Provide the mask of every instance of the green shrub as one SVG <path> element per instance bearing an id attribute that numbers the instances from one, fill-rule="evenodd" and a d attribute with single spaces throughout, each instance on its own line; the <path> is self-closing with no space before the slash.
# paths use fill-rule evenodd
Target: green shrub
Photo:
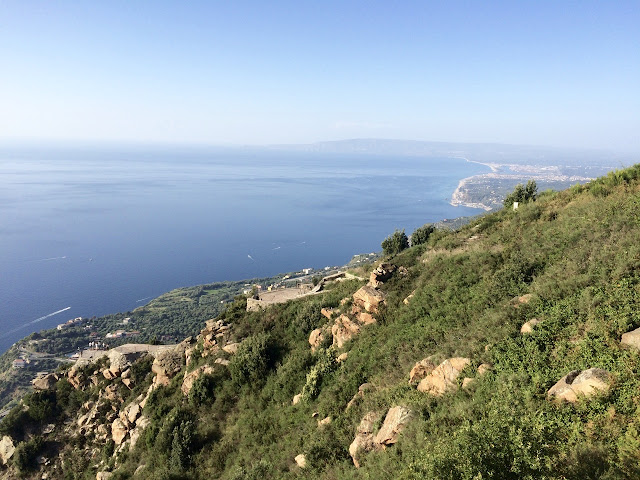
<path id="1" fill-rule="evenodd" d="M 403 250 L 409 247 L 408 237 L 403 230 L 397 230 L 392 234 L 382 241 L 381 245 L 383 249 L 384 255 L 393 255 L 399 253 Z"/>
<path id="2" fill-rule="evenodd" d="M 521 184 L 517 184 L 513 192 L 506 196 L 503 203 L 505 207 L 511 207 L 514 202 L 525 203 L 531 201 L 535 201 L 537 196 L 537 185 L 535 180 L 529 180 L 525 187 Z"/>
<path id="3" fill-rule="evenodd" d="M 263 333 L 259 333 L 250 337 L 243 341 L 228 366 L 232 378 L 235 383 L 239 385 L 251 382 L 262 384 L 268 371 L 272 368 L 275 362 L 275 349 L 271 337 L 267 334 Z"/>
<path id="4" fill-rule="evenodd" d="M 435 230 L 434 224 L 426 224 L 421 227 L 417 228 L 410 236 L 410 242 L 411 246 L 419 245 L 427 243 L 429 237 Z"/>
<path id="5" fill-rule="evenodd" d="M 16 448 L 13 457 L 13 462 L 17 469 L 22 473 L 29 471 L 37 466 L 37 457 L 43 448 L 45 443 L 41 437 L 37 436 L 25 442 L 20 442 Z"/>

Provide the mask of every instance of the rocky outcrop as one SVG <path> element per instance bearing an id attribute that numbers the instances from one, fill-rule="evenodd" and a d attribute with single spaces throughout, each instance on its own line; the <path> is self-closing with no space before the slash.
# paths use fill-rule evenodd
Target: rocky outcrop
<path id="1" fill-rule="evenodd" d="M 358 391 L 347 404 L 346 409 L 347 410 L 352 407 L 355 403 L 364 397 L 367 391 L 375 390 L 375 385 L 368 383 L 364 383 L 359 386 Z"/>
<path id="2" fill-rule="evenodd" d="M 404 299 L 403 302 L 406 305 L 408 305 L 414 297 L 415 295 L 415 291 L 414 291 Z"/>
<path id="3" fill-rule="evenodd" d="M 383 263 L 371 272 L 369 281 L 368 285 L 374 288 L 377 288 L 390 279 L 396 271 L 398 269 L 395 265 L 387 263 Z"/>
<path id="4" fill-rule="evenodd" d="M 15 451 L 15 446 L 13 440 L 10 436 L 4 435 L 0 441 L 0 461 L 2 465 L 6 465 L 9 460 L 13 455 Z"/>
<path id="5" fill-rule="evenodd" d="M 202 338 L 203 348 L 202 356 L 214 355 L 218 353 L 222 347 L 229 343 L 232 328 L 230 324 L 226 324 L 223 320 L 218 320 L 212 319 L 205 322 L 206 326 L 201 332 L 198 338 Z"/>
<path id="6" fill-rule="evenodd" d="M 379 312 L 379 307 L 384 304 L 385 298 L 385 294 L 382 292 L 368 285 L 367 284 L 354 293 L 353 298 L 354 304 L 367 312 L 375 314 Z"/>
<path id="7" fill-rule="evenodd" d="M 199 367 L 193 371 L 185 375 L 181 389 L 182 393 L 187 396 L 191 390 L 196 380 L 201 376 L 207 374 L 214 374 L 214 368 L 208 365 L 204 365 Z"/>
<path id="8" fill-rule="evenodd" d="M 128 426 L 120 418 L 116 418 L 111 425 L 112 439 L 116 445 L 122 444 L 124 440 L 128 433 Z"/>
<path id="9" fill-rule="evenodd" d="M 311 332 L 310 336 L 308 341 L 311 346 L 312 354 L 319 348 L 322 343 L 324 339 L 325 334 L 325 330 L 321 328 L 317 328 Z"/>
<path id="10" fill-rule="evenodd" d="M 303 395 L 302 393 L 295 395 L 292 400 L 292 404 L 295 405 L 299 403 L 302 399 Z"/>
<path id="11" fill-rule="evenodd" d="M 409 381 L 410 385 L 417 383 L 423 379 L 433 371 L 436 367 L 435 363 L 432 361 L 432 357 L 428 357 L 416 363 L 411 370 L 409 376 L 410 376 Z"/>
<path id="12" fill-rule="evenodd" d="M 182 370 L 184 359 L 183 353 L 176 349 L 164 351 L 157 355 L 152 365 L 152 372 L 156 374 L 154 381 L 154 383 L 161 385 L 168 385 L 171 378 Z"/>
<path id="13" fill-rule="evenodd" d="M 223 351 L 231 355 L 232 355 L 236 354 L 240 346 L 240 342 L 232 342 L 228 343 L 224 346 L 222 348 Z"/>
<path id="14" fill-rule="evenodd" d="M 341 315 L 335 322 L 331 330 L 333 337 L 333 344 L 340 348 L 347 342 L 360 332 L 360 326 L 345 315 Z"/>
<path id="15" fill-rule="evenodd" d="M 382 426 L 375 436 L 373 441 L 375 445 L 383 447 L 394 444 L 396 443 L 400 434 L 411 419 L 412 417 L 412 411 L 406 407 L 400 406 L 396 406 L 389 409 Z"/>
<path id="16" fill-rule="evenodd" d="M 98 472 L 96 476 L 96 480 L 108 480 L 112 477 L 113 473 L 111 472 L 104 471 L 102 472 Z"/>
<path id="17" fill-rule="evenodd" d="M 560 401 L 567 401 L 574 404 L 581 396 L 588 397 L 600 392 L 607 392 L 612 384 L 612 376 L 608 371 L 597 368 L 592 368 L 581 371 L 573 371 L 566 375 L 547 391 L 547 398 L 554 399 Z"/>
<path id="18" fill-rule="evenodd" d="M 622 335 L 621 340 L 621 344 L 630 347 L 637 349 L 640 349 L 640 328 L 631 331 L 626 333 Z"/>
<path id="19" fill-rule="evenodd" d="M 356 434 L 354 440 L 349 447 L 349 452 L 354 464 L 356 468 L 360 467 L 360 455 L 371 450 L 372 450 L 374 446 L 373 435 L 374 427 L 381 415 L 375 412 L 368 412 L 362 419 L 356 430 Z"/>
<path id="20" fill-rule="evenodd" d="M 139 439 L 144 430 L 150 423 L 149 417 L 142 416 L 137 419 L 135 423 L 135 427 L 129 432 L 130 437 L 131 447 L 133 448 Z"/>
<path id="21" fill-rule="evenodd" d="M 51 373 L 46 375 L 38 377 L 32 381 L 33 388 L 37 390 L 50 390 L 54 388 L 59 378 L 57 374 Z"/>
<path id="22" fill-rule="evenodd" d="M 541 323 L 541 320 L 540 320 L 536 318 L 532 318 L 532 319 L 523 324 L 520 330 L 521 333 L 524 334 L 532 333 L 534 328 L 537 324 Z"/>
<path id="23" fill-rule="evenodd" d="M 332 308 L 322 308 L 321 310 L 321 314 L 328 319 L 331 320 L 333 316 L 334 309 Z"/>
<path id="24" fill-rule="evenodd" d="M 438 396 L 443 394 L 447 391 L 455 388 L 457 379 L 463 369 L 470 364 L 470 359 L 461 357 L 455 357 L 446 360 L 437 367 L 426 377 L 419 383 L 417 388 L 419 391 Z"/>

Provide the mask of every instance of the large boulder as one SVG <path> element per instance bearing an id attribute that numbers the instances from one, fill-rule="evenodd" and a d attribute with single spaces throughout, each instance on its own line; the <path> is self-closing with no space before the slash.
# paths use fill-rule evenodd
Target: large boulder
<path id="1" fill-rule="evenodd" d="M 419 383 L 417 388 L 419 391 L 429 393 L 438 396 L 443 394 L 448 390 L 455 388 L 457 379 L 459 375 L 466 366 L 470 364 L 470 359 L 461 357 L 455 357 L 446 360 L 437 367 L 426 377 Z"/>
<path id="2" fill-rule="evenodd" d="M 157 355 L 152 365 L 152 372 L 156 374 L 155 383 L 161 385 L 168 385 L 171 378 L 177 374 L 181 370 L 184 363 L 184 357 L 183 352 L 179 351 L 176 348 L 171 350 L 167 350 L 162 352 Z"/>
<path id="3" fill-rule="evenodd" d="M 396 443 L 400 434 L 412 417 L 412 412 L 410 409 L 400 406 L 396 406 L 389 409 L 382 426 L 374 438 L 374 443 L 378 446 L 384 447 Z"/>
<path id="4" fill-rule="evenodd" d="M 636 349 L 640 349 L 640 328 L 631 331 L 626 333 L 622 335 L 621 342 L 622 345 L 625 345 Z"/>
<path id="5" fill-rule="evenodd" d="M 104 471 L 102 472 L 98 472 L 96 476 L 96 480 L 109 480 L 113 475 L 113 473 L 111 472 Z"/>
<path id="6" fill-rule="evenodd" d="M 370 274 L 369 285 L 374 288 L 377 288 L 392 277 L 397 268 L 394 264 L 384 263 L 379 266 Z"/>
<path id="7" fill-rule="evenodd" d="M 312 354 L 319 348 L 322 343 L 324 339 L 325 331 L 321 328 L 317 328 L 311 332 L 308 341 L 311 346 Z"/>
<path id="8" fill-rule="evenodd" d="M 382 292 L 366 284 L 353 294 L 354 304 L 359 307 L 370 313 L 378 313 L 379 307 L 384 304 L 385 298 L 385 294 Z"/>
<path id="9" fill-rule="evenodd" d="M 59 378 L 55 373 L 51 373 L 37 378 L 32 381 L 33 388 L 37 390 L 50 390 L 54 388 Z"/>
<path id="10" fill-rule="evenodd" d="M 593 368 L 581 371 L 573 371 L 561 378 L 547 393 L 547 398 L 562 401 L 567 401 L 574 404 L 580 396 L 588 397 L 600 392 L 607 392 L 611 386 L 612 380 L 612 376 L 608 371 L 597 368 Z"/>
<path id="11" fill-rule="evenodd" d="M 373 436 L 374 427 L 376 423 L 380 418 L 380 414 L 375 412 L 368 412 L 362 419 L 356 431 L 356 434 L 354 440 L 349 447 L 349 452 L 356 468 L 360 468 L 360 455 L 373 449 L 374 445 Z"/>
<path id="12" fill-rule="evenodd" d="M 187 396 L 191 390 L 196 380 L 201 376 L 205 374 L 214 374 L 214 368 L 208 365 L 204 365 L 199 367 L 193 371 L 185 375 L 181 389 L 182 393 Z"/>
<path id="13" fill-rule="evenodd" d="M 144 416 L 140 416 L 137 420 L 133 429 L 129 433 L 130 437 L 131 447 L 133 448 L 139 439 L 144 430 L 150 423 L 149 417 Z"/>
<path id="14" fill-rule="evenodd" d="M 340 348 L 353 337 L 359 333 L 360 329 L 359 325 L 350 319 L 345 315 L 341 315 L 335 322 L 331 330 L 333 337 L 333 344 Z"/>
<path id="15" fill-rule="evenodd" d="M 297 465 L 302 469 L 306 468 L 307 464 L 305 455 L 303 454 L 298 454 L 294 459 Z"/>
<path id="16" fill-rule="evenodd" d="M 120 418 L 116 418 L 113 422 L 111 426 L 112 438 L 115 444 L 117 445 L 121 445 L 127 435 L 128 431 L 128 427 Z"/>
<path id="17" fill-rule="evenodd" d="M 13 440 L 10 436 L 4 435 L 0 441 L 0 461 L 2 465 L 6 465 L 9 460 L 13 455 L 15 451 L 15 446 Z"/>
<path id="18" fill-rule="evenodd" d="M 432 361 L 432 357 L 428 357 L 416 363 L 411 370 L 409 376 L 410 374 L 409 384 L 414 384 L 422 380 L 433 371 L 436 367 L 435 363 Z"/>

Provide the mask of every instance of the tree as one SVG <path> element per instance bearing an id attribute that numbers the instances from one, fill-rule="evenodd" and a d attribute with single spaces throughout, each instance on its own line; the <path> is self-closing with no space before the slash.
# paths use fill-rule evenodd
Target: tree
<path id="1" fill-rule="evenodd" d="M 389 255 L 396 254 L 409 247 L 408 237 L 403 230 L 397 230 L 383 241 L 381 244 L 384 254 Z"/>
<path id="2" fill-rule="evenodd" d="M 426 224 L 421 227 L 417 228 L 410 236 L 410 242 L 411 246 L 423 244 L 427 242 L 429 237 L 435 230 L 434 224 Z"/>
<path id="3" fill-rule="evenodd" d="M 512 206 L 514 202 L 525 203 L 531 201 L 535 201 L 537 197 L 537 185 L 535 180 L 529 180 L 525 187 L 521 184 L 516 185 L 514 191 L 505 197 L 503 204 L 506 208 Z"/>

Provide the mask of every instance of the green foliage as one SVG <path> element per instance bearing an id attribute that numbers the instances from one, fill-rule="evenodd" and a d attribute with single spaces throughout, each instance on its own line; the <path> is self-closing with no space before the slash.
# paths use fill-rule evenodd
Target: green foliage
<path id="1" fill-rule="evenodd" d="M 531 201 L 535 201 L 537 196 L 537 185 L 535 180 L 529 180 L 525 186 L 518 184 L 515 188 L 513 192 L 506 196 L 503 203 L 505 207 L 511 207 L 514 202 L 525 203 Z"/>
<path id="2" fill-rule="evenodd" d="M 411 246 L 426 244 L 430 236 L 435 230 L 435 226 L 432 224 L 426 224 L 421 227 L 417 228 L 410 236 L 410 242 Z"/>
<path id="3" fill-rule="evenodd" d="M 228 366 L 231 376 L 234 382 L 239 385 L 250 383 L 255 383 L 262 384 L 269 369 L 273 367 L 275 359 L 275 348 L 273 344 L 272 339 L 268 334 L 260 333 L 244 340 Z"/>
<path id="4" fill-rule="evenodd" d="M 383 240 L 381 244 L 383 251 L 385 255 L 392 255 L 396 254 L 409 247 L 409 242 L 406 234 L 405 234 L 404 230 L 397 230 L 392 234 Z"/>
<path id="5" fill-rule="evenodd" d="M 37 458 L 44 446 L 44 442 L 42 438 L 37 436 L 25 442 L 20 442 L 16 447 L 13 457 L 12 456 L 13 463 L 19 472 L 25 473 L 37 467 Z"/>
<path id="6" fill-rule="evenodd" d="M 327 349 L 320 349 L 317 353 L 318 360 L 307 375 L 305 384 L 302 390 L 303 399 L 307 400 L 314 399 L 319 394 L 322 381 L 324 377 L 334 371 L 337 366 L 337 363 L 334 356 L 334 350 L 331 348 Z"/>

